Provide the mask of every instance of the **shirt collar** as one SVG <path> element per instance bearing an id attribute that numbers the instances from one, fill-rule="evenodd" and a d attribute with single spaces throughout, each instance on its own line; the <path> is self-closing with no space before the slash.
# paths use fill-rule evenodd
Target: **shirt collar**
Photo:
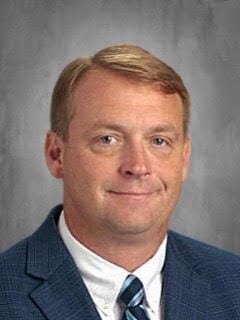
<path id="1" fill-rule="evenodd" d="M 119 293 L 122 285 L 129 272 L 126 270 L 102 258 L 87 248 L 74 238 L 71 233 L 66 224 L 63 211 L 60 216 L 58 227 L 61 236 L 65 244 L 73 258 L 76 265 L 77 266 L 93 300 L 98 307 L 105 313 L 114 308 Z M 152 310 L 156 310 L 160 302 L 161 290 L 161 272 L 164 264 L 166 252 L 167 236 L 166 235 L 155 255 L 132 273 L 142 281 L 145 291 L 147 303 Z"/>

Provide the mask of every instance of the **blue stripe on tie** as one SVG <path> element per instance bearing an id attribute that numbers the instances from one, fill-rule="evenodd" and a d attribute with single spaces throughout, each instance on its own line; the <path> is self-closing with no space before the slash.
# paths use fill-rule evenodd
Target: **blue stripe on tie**
<path id="1" fill-rule="evenodd" d="M 140 303 L 142 300 L 144 296 L 144 292 L 143 289 L 144 288 L 140 289 L 141 290 L 137 292 L 135 296 L 134 295 L 132 299 L 128 304 L 128 306 L 134 306 Z"/>
<path id="2" fill-rule="evenodd" d="M 121 289 L 120 294 L 120 295 L 124 292 L 126 288 L 130 286 L 131 283 L 135 280 L 135 276 L 131 274 L 125 279 L 125 280 Z"/>

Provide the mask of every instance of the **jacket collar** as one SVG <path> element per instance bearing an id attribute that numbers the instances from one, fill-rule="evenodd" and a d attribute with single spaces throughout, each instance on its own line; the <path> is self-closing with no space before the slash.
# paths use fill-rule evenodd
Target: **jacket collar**
<path id="1" fill-rule="evenodd" d="M 53 320 L 70 320 L 89 319 L 100 320 L 100 319 L 93 302 L 74 262 L 71 256 L 68 252 L 58 232 L 57 222 L 63 206 L 59 205 L 52 210 L 46 220 L 28 241 L 27 273 L 33 277 L 41 280 L 41 284 L 30 293 L 31 298 L 46 317 L 46 319 Z M 206 319 L 209 288 L 209 283 L 203 280 L 186 262 L 183 258 L 173 232 L 170 231 L 168 237 L 167 252 L 164 270 L 162 303 L 164 310 L 164 320 L 186 319 L 184 315 L 190 314 L 192 319 Z"/>
<path id="2" fill-rule="evenodd" d="M 62 210 L 62 206 L 58 206 L 51 211 L 47 219 L 39 229 L 30 237 L 28 242 L 27 273 L 31 276 L 41 281 L 41 284 L 30 293 L 31 298 L 48 320 L 80 320 L 78 319 L 100 320 L 100 319 L 93 302 L 82 280 L 78 270 L 66 248 L 58 232 L 57 225 L 58 218 Z M 211 287 L 209 278 L 200 271 L 199 264 L 203 262 L 203 258 L 194 260 L 193 256 L 189 256 L 194 248 L 186 249 L 186 241 L 182 243 L 183 237 L 169 231 L 166 258 L 163 273 L 163 284 L 162 305 L 164 309 L 164 320 L 209 319 L 213 319 L 213 315 L 219 306 L 219 302 L 215 304 L 216 295 Z M 222 294 L 222 299 L 220 299 L 221 294 L 218 287 L 218 300 L 224 301 L 224 291 Z M 235 306 L 239 305 L 240 299 L 238 295 L 235 298 Z M 233 264 L 232 270 L 236 270 L 236 264 Z M 195 251 L 198 246 L 194 245 Z M 226 314 L 222 311 L 223 316 Z"/>
<path id="3" fill-rule="evenodd" d="M 27 273 L 35 278 L 41 279 L 41 284 L 31 292 L 30 296 L 35 303 L 48 320 L 63 320 L 96 319 L 100 320 L 99 316 L 92 300 L 71 257 L 63 243 L 57 229 L 57 222 L 63 206 L 56 206 L 50 213 L 47 219 L 29 240 L 28 244 Z"/>
<path id="4" fill-rule="evenodd" d="M 189 259 L 189 263 L 184 259 L 184 255 L 180 252 L 181 248 L 181 243 L 180 246 L 174 232 L 169 231 L 167 250 L 167 254 L 164 269 L 163 279 L 164 279 L 163 287 L 162 304 L 164 312 L 164 319 L 167 320 L 184 319 L 182 320 L 191 319 L 208 319 L 208 306 L 210 287 L 210 282 L 205 279 L 199 274 L 196 272 L 191 264 L 191 258 Z"/>

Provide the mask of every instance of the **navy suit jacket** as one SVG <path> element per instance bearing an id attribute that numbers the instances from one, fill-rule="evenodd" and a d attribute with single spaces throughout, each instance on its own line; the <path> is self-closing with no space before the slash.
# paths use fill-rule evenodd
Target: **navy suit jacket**
<path id="1" fill-rule="evenodd" d="M 71 256 L 67 250 L 58 232 L 57 221 L 62 208 L 58 206 L 51 211 L 47 219 L 33 235 L 14 246 L 0 256 L 0 320 L 100 320 L 99 315 L 77 268 Z M 169 230 L 166 259 L 163 274 L 163 286 L 162 303 L 164 310 L 164 320 L 229 320 L 240 319 L 240 258 L 234 255 L 188 238 Z"/>

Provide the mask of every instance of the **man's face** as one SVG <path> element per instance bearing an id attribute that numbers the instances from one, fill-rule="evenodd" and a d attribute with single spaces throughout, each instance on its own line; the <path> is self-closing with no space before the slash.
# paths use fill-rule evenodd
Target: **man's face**
<path id="1" fill-rule="evenodd" d="M 64 208 L 67 220 L 72 227 L 87 232 L 92 237 L 99 229 L 103 234 L 111 236 L 126 235 L 150 235 L 166 229 L 169 218 L 179 196 L 181 186 L 186 174 L 189 155 L 189 139 L 183 136 L 183 114 L 181 98 L 176 94 L 166 95 L 148 85 L 130 81 L 126 78 L 107 71 L 89 71 L 80 81 L 73 94 L 73 105 L 74 115 L 69 125 L 68 138 L 62 145 L 62 176 L 64 183 Z"/>

